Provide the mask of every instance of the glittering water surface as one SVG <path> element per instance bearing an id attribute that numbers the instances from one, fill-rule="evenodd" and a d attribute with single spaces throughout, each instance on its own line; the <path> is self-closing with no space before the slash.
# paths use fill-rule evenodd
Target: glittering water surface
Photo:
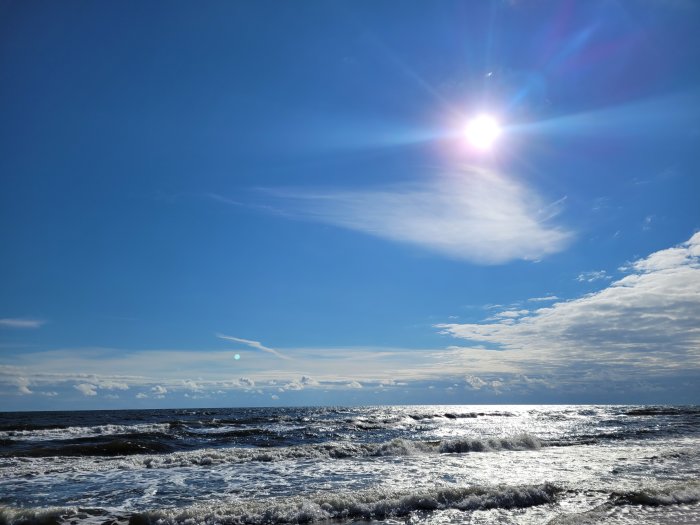
<path id="1" fill-rule="evenodd" d="M 32 413 L 0 413 L 0 523 L 50 523 L 99 524 L 119 522 L 175 524 L 335 522 L 521 524 L 560 523 L 700 523 L 700 407 L 620 406 L 409 406 L 401 407 L 335 408 L 237 409 Z"/>

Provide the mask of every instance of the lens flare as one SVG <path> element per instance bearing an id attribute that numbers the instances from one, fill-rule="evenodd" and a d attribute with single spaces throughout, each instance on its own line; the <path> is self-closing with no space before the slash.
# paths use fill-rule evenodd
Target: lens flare
<path id="1" fill-rule="evenodd" d="M 486 114 L 482 114 L 477 116 L 468 122 L 465 129 L 465 136 L 470 145 L 475 148 L 483 151 L 490 150 L 502 132 L 500 125 L 494 117 Z"/>

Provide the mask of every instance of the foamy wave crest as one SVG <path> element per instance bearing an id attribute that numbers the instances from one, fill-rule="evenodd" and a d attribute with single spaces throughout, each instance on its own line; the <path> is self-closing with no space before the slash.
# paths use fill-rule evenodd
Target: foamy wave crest
<path id="1" fill-rule="evenodd" d="M 603 523 L 691 523 L 686 520 L 687 516 L 668 508 L 660 509 L 661 514 L 657 514 L 657 520 L 653 520 L 654 514 L 648 514 L 655 507 L 666 507 L 674 505 L 683 506 L 695 504 L 700 502 L 700 482 L 689 481 L 655 488 L 645 488 L 641 490 L 621 493 L 611 493 L 608 501 L 594 508 L 584 512 L 561 515 L 549 521 L 548 525 L 595 525 Z M 646 509 L 643 514 L 629 514 L 621 508 L 629 505 L 634 506 L 641 506 Z M 626 519 L 619 519 L 621 511 L 625 512 Z M 664 521 L 656 521 L 661 517 Z"/>
<path id="2" fill-rule="evenodd" d="M 67 516 L 76 514 L 77 510 L 73 508 L 24 509 L 20 509 L 0 506 L 0 525 L 55 525 L 62 522 Z"/>
<path id="3" fill-rule="evenodd" d="M 550 483 L 539 486 L 501 487 L 484 488 L 480 487 L 445 487 L 410 492 L 385 489 L 335 493 L 322 493 L 309 497 L 273 498 L 266 500 L 245 501 L 214 506 L 210 504 L 190 507 L 184 510 L 180 509 L 148 512 L 132 515 L 129 525 L 193 525 L 217 523 L 222 525 L 306 523 L 335 519 L 359 519 L 370 520 L 405 517 L 414 512 L 448 509 L 475 510 L 524 508 L 554 502 L 559 489 Z"/>
<path id="4" fill-rule="evenodd" d="M 504 450 L 537 450 L 542 446 L 539 438 L 526 434 L 516 436 L 497 438 L 442 440 L 444 441 L 419 441 L 400 439 L 379 443 L 358 443 L 332 442 L 321 444 L 266 448 L 209 448 L 192 451 L 181 451 L 164 454 L 136 454 L 128 456 L 115 456 L 110 460 L 97 462 L 79 457 L 53 457 L 48 465 L 40 458 L 6 458 L 3 468 L 14 476 L 32 475 L 38 472 L 49 473 L 101 471 L 114 469 L 171 468 L 253 462 L 271 462 L 295 459 L 348 459 L 368 457 L 405 456 L 423 454 L 494 452 Z"/>
<path id="5" fill-rule="evenodd" d="M 161 432 L 164 433 L 170 429 L 170 425 L 166 423 L 162 424 L 108 425 L 102 425 L 86 427 L 73 427 L 57 428 L 22 430 L 10 430 L 0 431 L 0 439 L 19 439 L 27 441 L 58 440 L 67 440 L 85 437 L 117 435 L 126 434 L 144 434 Z"/>
<path id="6" fill-rule="evenodd" d="M 615 493 L 610 497 L 616 505 L 637 505 L 660 506 L 683 504 L 690 504 L 700 502 L 700 482 L 693 481 L 689 481 L 684 483 L 680 483 L 663 487 L 653 488 L 645 488 L 641 490 L 624 493 Z"/>
<path id="7" fill-rule="evenodd" d="M 440 453 L 447 453 L 483 452 L 505 450 L 536 450 L 541 448 L 542 444 L 540 440 L 536 437 L 528 434 L 521 434 L 513 437 L 478 439 L 461 439 L 441 442 L 440 447 Z"/>
<path id="8" fill-rule="evenodd" d="M 250 449 L 235 448 L 225 449 L 208 449 L 190 452 L 180 452 L 163 456 L 151 456 L 143 461 L 150 467 L 164 467 L 173 462 L 184 466 L 188 463 L 205 465 L 254 461 L 280 461 L 290 459 L 310 458 L 329 459 L 347 459 L 363 457 L 404 456 L 423 454 L 483 452 L 506 450 L 536 450 L 542 446 L 539 439 L 530 435 L 524 434 L 518 436 L 499 438 L 444 440 L 440 441 L 416 441 L 397 438 L 387 442 L 377 443 L 345 443 L 335 442 L 317 445 L 308 445 L 262 449 L 258 448 Z"/>

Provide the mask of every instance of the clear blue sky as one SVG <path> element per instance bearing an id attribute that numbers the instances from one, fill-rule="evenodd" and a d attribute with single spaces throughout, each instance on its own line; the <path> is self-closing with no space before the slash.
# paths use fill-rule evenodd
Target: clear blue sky
<path id="1" fill-rule="evenodd" d="M 700 402 L 700 62 L 700 5 L 692 1 L 639 1 L 348 2 L 311 0 L 302 2 L 0 2 L 0 410 L 361 403 Z M 470 146 L 463 131 L 475 114 L 493 114 L 503 131 L 487 152 Z"/>

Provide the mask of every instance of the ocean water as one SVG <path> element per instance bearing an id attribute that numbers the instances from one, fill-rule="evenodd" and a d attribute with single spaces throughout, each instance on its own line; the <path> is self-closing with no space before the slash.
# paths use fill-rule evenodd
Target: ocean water
<path id="1" fill-rule="evenodd" d="M 22 413 L 0 413 L 0 524 L 148 525 L 315 523 L 450 524 L 622 524 L 657 523 L 700 524 L 700 407 L 642 406 L 391 406 L 352 408 L 284 408 Z"/>

